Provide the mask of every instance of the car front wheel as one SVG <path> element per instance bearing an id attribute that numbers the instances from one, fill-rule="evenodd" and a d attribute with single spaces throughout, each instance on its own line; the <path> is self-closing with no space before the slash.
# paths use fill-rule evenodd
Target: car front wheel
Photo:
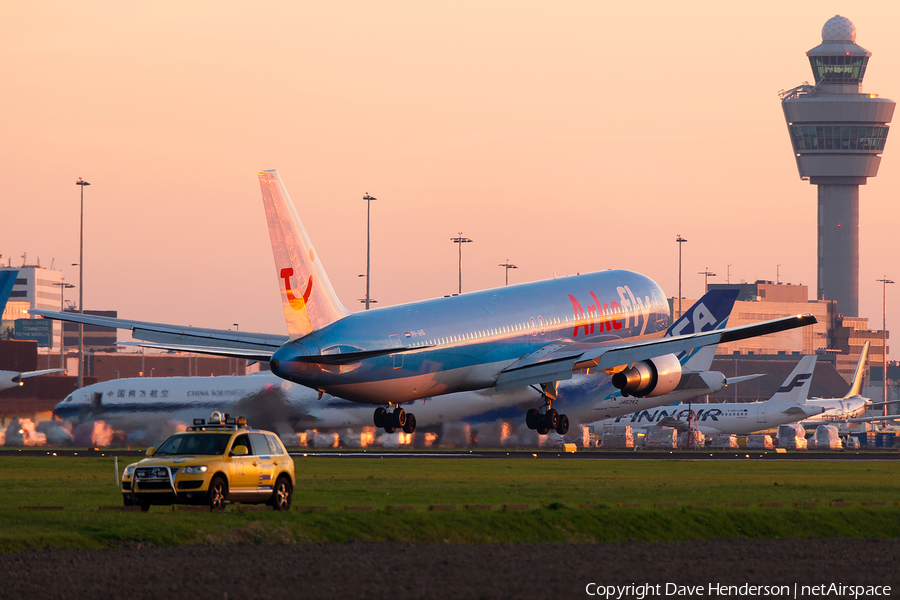
<path id="1" fill-rule="evenodd" d="M 287 477 L 282 476 L 277 479 L 274 489 L 273 497 L 271 503 L 275 511 L 289 511 L 292 498 L 292 485 Z"/>
<path id="2" fill-rule="evenodd" d="M 225 510 L 227 494 L 227 482 L 221 475 L 217 475 L 213 479 L 210 484 L 207 496 L 207 501 L 211 511 L 222 512 Z"/>

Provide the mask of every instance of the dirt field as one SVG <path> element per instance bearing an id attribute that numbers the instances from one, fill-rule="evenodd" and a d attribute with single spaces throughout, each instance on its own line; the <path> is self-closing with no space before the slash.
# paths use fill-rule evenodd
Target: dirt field
<path id="1" fill-rule="evenodd" d="M 367 543 L 288 545 L 212 545 L 164 548 L 132 546 L 106 550 L 48 549 L 0 555 L 1 597 L 10 599 L 127 598 L 131 599 L 186 598 L 244 599 L 249 598 L 388 598 L 471 599 L 588 597 L 584 588 L 589 584 L 661 584 L 664 598 L 666 582 L 682 585 L 736 584 L 780 585 L 838 583 L 849 585 L 889 585 L 900 591 L 900 539 L 828 539 L 724 540 L 652 543 L 456 545 L 449 544 Z"/>

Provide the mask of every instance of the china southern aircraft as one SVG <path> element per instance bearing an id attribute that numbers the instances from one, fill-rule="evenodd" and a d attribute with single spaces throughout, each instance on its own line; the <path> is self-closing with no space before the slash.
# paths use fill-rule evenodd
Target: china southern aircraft
<path id="1" fill-rule="evenodd" d="M 654 427 L 671 427 L 683 431 L 693 428 L 706 435 L 732 434 L 744 435 L 798 421 L 822 413 L 825 409 L 806 402 L 816 362 L 816 355 L 810 355 L 802 358 L 783 384 L 769 400 L 760 402 L 738 403 L 691 404 L 685 403 L 637 412 L 614 419 L 606 420 L 590 425 L 591 431 L 599 431 L 606 427 L 630 425 L 633 429 L 644 430 Z"/>
<path id="2" fill-rule="evenodd" d="M 178 424 L 190 424 L 195 417 L 215 411 L 244 415 L 258 427 L 280 431 L 300 432 L 312 429 L 322 432 L 344 431 L 371 425 L 371 409 L 363 404 L 349 402 L 282 379 L 270 373 L 259 373 L 250 376 L 127 378 L 97 383 L 75 391 L 56 406 L 53 414 L 74 424 L 101 420 L 114 429 L 143 439 L 169 432 Z M 639 408 L 650 408 L 719 391 L 728 383 L 745 380 L 756 376 L 726 379 L 722 373 L 709 370 L 716 346 L 708 346 L 679 356 L 685 375 L 676 390 L 660 396 L 640 398 L 625 397 L 609 383 L 609 379 L 582 373 L 560 383 L 557 401 L 579 422 L 587 422 L 601 416 L 621 415 Z M 432 427 L 453 421 L 479 426 L 517 419 L 538 396 L 530 387 L 525 395 L 518 389 L 499 391 L 490 389 L 448 394 L 429 399 L 417 409 L 419 425 Z M 703 330 L 724 328 L 737 295 L 735 290 L 712 290 L 703 296 L 670 327 L 666 335 L 677 329 L 683 334 L 695 332 L 695 323 L 701 323 Z M 385 430 L 391 434 L 395 429 L 389 426 Z"/>
<path id="3" fill-rule="evenodd" d="M 256 427 L 291 433 L 309 430 L 334 431 L 371 426 L 371 407 L 346 401 L 285 380 L 269 372 L 261 372 L 246 376 L 126 378 L 96 383 L 75 391 L 54 407 L 54 416 L 75 423 L 102 420 L 112 428 L 130 434 L 141 432 L 152 436 L 169 430 L 177 424 L 190 424 L 194 418 L 216 412 L 244 415 Z M 498 407 L 518 401 L 511 392 L 502 393 L 497 397 L 490 398 L 485 391 L 447 395 L 424 404 L 420 411 L 420 425 L 430 426 L 461 419 L 483 411 L 489 405 Z"/>
<path id="4" fill-rule="evenodd" d="M 682 379 L 681 363 L 676 355 L 699 347 L 743 339 L 816 323 L 813 315 L 801 315 L 739 327 L 662 338 L 670 319 L 666 296 L 658 284 L 642 274 L 623 270 L 606 270 L 352 313 L 341 304 L 276 170 L 259 172 L 259 177 L 289 337 L 167 325 L 37 310 L 33 314 L 70 321 L 130 329 L 140 345 L 268 361 L 274 374 L 328 395 L 375 406 L 374 426 L 415 430 L 416 418 L 401 407 L 405 403 L 457 392 L 494 389 L 498 391 L 539 386 L 540 396 L 526 415 L 527 424 L 540 432 L 568 429 L 568 417 L 554 409 L 559 383 L 586 369 L 595 370 L 594 376 L 607 379 L 626 396 L 653 397 L 675 390 Z"/>
<path id="5" fill-rule="evenodd" d="M 24 372 L 5 370 L 0 370 L 0 391 L 24 385 L 24 379 L 42 375 L 64 371 L 66 369 L 49 369 L 45 370 Z M 0 315 L 4 312 L 8 300 L 14 286 L 18 270 L 12 270 L 10 271 L 0 271 Z"/>

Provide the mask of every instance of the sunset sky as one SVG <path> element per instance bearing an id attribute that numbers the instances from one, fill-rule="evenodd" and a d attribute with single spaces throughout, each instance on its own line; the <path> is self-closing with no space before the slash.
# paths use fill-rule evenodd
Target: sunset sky
<path id="1" fill-rule="evenodd" d="M 256 172 L 277 167 L 342 301 L 356 311 L 365 293 L 366 191 L 379 199 L 372 203 L 372 297 L 382 306 L 451 294 L 457 290 L 457 247 L 449 240 L 460 232 L 476 241 L 463 247 L 463 290 L 502 286 L 506 259 L 516 264 L 511 283 L 610 268 L 635 269 L 655 279 L 669 296 L 677 294 L 678 234 L 684 235 L 683 288 L 686 297 L 701 295 L 706 268 L 733 282 L 775 278 L 816 288 L 816 189 L 798 176 L 777 92 L 813 80 L 805 52 L 821 42 L 821 27 L 835 13 L 851 18 L 858 30 L 857 43 L 872 52 L 863 90 L 900 101 L 900 2 L 710 2 L 432 2 L 385 0 L 378 2 L 23 2 L 6 5 L 0 35 L 2 51 L 2 261 L 63 265 L 68 281 L 78 284 L 78 176 L 93 184 L 85 192 L 85 309 L 115 309 L 124 318 L 281 333 L 284 325 Z M 878 177 L 861 188 L 860 313 L 880 330 L 883 275 L 899 282 L 888 289 L 888 328 L 900 331 L 900 234 L 900 136 L 890 134 Z"/>

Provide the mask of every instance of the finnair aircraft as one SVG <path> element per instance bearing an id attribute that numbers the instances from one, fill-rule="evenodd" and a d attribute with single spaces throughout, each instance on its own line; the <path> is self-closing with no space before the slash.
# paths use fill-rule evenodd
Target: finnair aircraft
<path id="1" fill-rule="evenodd" d="M 540 432 L 568 430 L 568 417 L 554 409 L 559 383 L 589 369 L 629 397 L 657 397 L 675 390 L 684 376 L 677 354 L 701 347 L 777 332 L 814 323 L 813 315 L 800 315 L 742 327 L 663 337 L 670 320 L 666 295 L 658 284 L 640 273 L 622 270 L 600 271 L 352 313 L 342 305 L 276 171 L 260 171 L 259 178 L 289 336 L 194 328 L 38 310 L 32 313 L 51 318 L 129 329 L 139 345 L 268 361 L 274 374 L 328 395 L 374 406 L 373 425 L 415 431 L 417 417 L 401 408 L 404 403 L 463 391 L 524 389 L 538 385 L 542 393 L 526 415 L 526 424 Z"/>
<path id="2" fill-rule="evenodd" d="M 0 370 L 0 391 L 24 385 L 24 379 L 37 376 L 64 371 L 66 369 L 49 369 L 36 371 L 23 372 L 4 370 Z M 12 270 L 10 271 L 0 271 L 0 315 L 4 312 L 7 303 L 14 285 L 18 271 Z"/>
<path id="3" fill-rule="evenodd" d="M 260 373 L 248 376 L 145 378 L 118 379 L 91 385 L 74 392 L 55 407 L 55 416 L 75 423 L 102 420 L 115 429 L 132 435 L 140 433 L 151 436 L 170 430 L 179 423 L 188 424 L 197 416 L 219 412 L 246 415 L 255 426 L 282 432 L 299 432 L 311 429 L 321 431 L 341 431 L 371 425 L 371 409 L 363 404 L 351 403 L 285 380 L 270 373 Z M 715 350 L 714 345 L 679 355 L 685 375 L 676 390 L 662 396 L 639 398 L 625 397 L 604 378 L 582 373 L 560 383 L 557 400 L 578 422 L 587 422 L 601 415 L 620 415 L 634 410 L 717 392 L 729 383 L 755 377 L 750 376 L 726 380 L 723 374 L 709 370 Z M 484 390 L 447 394 L 423 401 L 417 409 L 419 425 L 432 427 L 452 420 L 478 426 L 518 420 L 530 402 L 539 397 L 539 392 L 529 388 L 525 391 L 514 389 L 502 391 Z M 725 327 L 738 292 L 731 290 L 713 290 L 704 295 L 668 329 L 666 336 L 677 330 L 684 334 Z"/>
<path id="4" fill-rule="evenodd" d="M 732 434 L 743 435 L 798 421 L 822 413 L 824 409 L 820 406 L 813 406 L 806 401 L 816 361 L 816 355 L 803 357 L 784 383 L 768 401 L 747 403 L 681 404 L 637 412 L 614 419 L 609 419 L 590 425 L 590 431 L 600 432 L 604 427 L 629 425 L 635 430 L 646 430 L 653 427 L 671 427 L 683 431 L 693 428 L 706 435 Z"/>

